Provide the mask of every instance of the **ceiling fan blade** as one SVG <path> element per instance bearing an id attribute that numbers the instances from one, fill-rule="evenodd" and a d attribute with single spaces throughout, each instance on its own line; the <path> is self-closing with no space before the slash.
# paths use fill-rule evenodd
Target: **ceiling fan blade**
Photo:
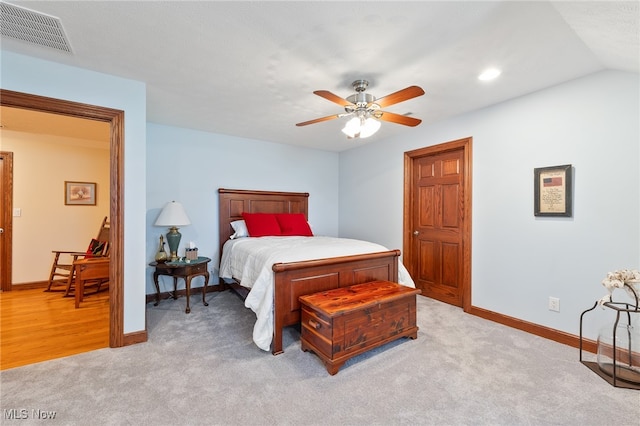
<path id="1" fill-rule="evenodd" d="M 406 88 L 388 95 L 379 99 L 377 99 L 374 103 L 378 105 L 382 108 L 404 101 L 410 99 L 420 96 L 425 94 L 424 90 L 417 86 L 411 86 Z"/>
<path id="2" fill-rule="evenodd" d="M 334 115 L 324 117 L 311 120 L 305 122 L 297 123 L 296 126 L 305 126 L 311 124 L 317 123 L 330 120 L 333 119 L 338 118 L 342 115 L 338 114 L 334 114 Z"/>
<path id="3" fill-rule="evenodd" d="M 377 118 L 383 121 L 391 122 L 408 126 L 414 127 L 420 124 L 422 120 L 415 118 L 393 113 L 382 111 L 380 116 L 376 115 L 376 119 Z"/>
<path id="4" fill-rule="evenodd" d="M 328 100 L 344 107 L 353 105 L 354 104 L 328 91 L 324 90 L 317 90 L 319 91 L 314 91 L 313 93 L 324 98 Z"/>

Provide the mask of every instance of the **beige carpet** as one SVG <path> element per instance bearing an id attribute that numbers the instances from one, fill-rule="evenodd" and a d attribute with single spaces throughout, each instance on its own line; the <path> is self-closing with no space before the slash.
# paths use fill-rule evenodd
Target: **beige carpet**
<path id="1" fill-rule="evenodd" d="M 452 425 L 640 425 L 640 391 L 614 388 L 578 362 L 578 350 L 462 313 L 460 309 L 418 296 L 418 340 L 402 339 L 350 360 L 335 377 L 328 374 L 315 354 L 300 351 L 299 332 L 291 326 L 284 335 L 285 353 L 275 357 L 258 349 L 250 340 L 254 315 L 233 292 L 209 294 L 209 307 L 202 306 L 198 295 L 192 297 L 192 313 L 184 314 L 185 299 L 162 301 L 158 307 L 148 306 L 149 342 L 119 349 L 105 349 L 1 372 L 2 424 L 44 424 L 36 415 L 55 411 L 55 425 L 268 425 L 272 424 L 321 425 L 401 424 Z"/>

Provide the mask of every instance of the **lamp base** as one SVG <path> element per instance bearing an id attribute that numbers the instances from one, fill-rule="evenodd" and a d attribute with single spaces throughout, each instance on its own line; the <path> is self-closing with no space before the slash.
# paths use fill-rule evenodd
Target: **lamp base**
<path id="1" fill-rule="evenodd" d="M 172 226 L 166 236 L 169 247 L 170 253 L 170 261 L 174 262 L 178 260 L 177 252 L 181 238 L 181 234 L 178 232 L 178 228 Z"/>

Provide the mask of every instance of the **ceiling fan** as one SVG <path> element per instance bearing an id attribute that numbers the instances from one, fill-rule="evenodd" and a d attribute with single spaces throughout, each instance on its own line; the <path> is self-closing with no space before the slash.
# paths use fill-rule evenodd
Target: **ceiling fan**
<path id="1" fill-rule="evenodd" d="M 370 136 L 380 128 L 380 120 L 413 127 L 420 124 L 422 120 L 402 115 L 388 112 L 381 109 L 425 94 L 424 90 L 417 86 L 411 86 L 378 99 L 368 93 L 364 93 L 370 83 L 366 80 L 355 80 L 352 85 L 356 93 L 344 99 L 326 90 L 320 90 L 312 92 L 315 94 L 344 107 L 345 112 L 295 124 L 298 126 L 304 126 L 337 118 L 353 116 L 342 130 L 349 138 L 362 138 Z"/>

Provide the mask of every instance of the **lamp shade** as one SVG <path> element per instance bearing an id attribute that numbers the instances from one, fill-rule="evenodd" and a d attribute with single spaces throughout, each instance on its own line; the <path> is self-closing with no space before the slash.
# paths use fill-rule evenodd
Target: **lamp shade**
<path id="1" fill-rule="evenodd" d="M 178 227 L 183 226 L 190 225 L 190 220 L 187 215 L 183 207 L 180 203 L 173 201 L 166 203 L 156 221 L 154 226 Z"/>
<path id="2" fill-rule="evenodd" d="M 371 117 L 357 116 L 350 119 L 342 130 L 343 133 L 347 135 L 348 138 L 364 138 L 368 137 L 372 135 L 378 131 L 381 125 L 380 121 L 377 120 Z"/>
<path id="3" fill-rule="evenodd" d="M 361 122 L 360 117 L 353 117 L 346 123 L 344 129 L 343 127 L 342 132 L 348 136 L 350 138 L 354 138 L 358 134 L 360 130 L 360 126 Z"/>
<path id="4" fill-rule="evenodd" d="M 372 135 L 378 131 L 381 125 L 380 121 L 370 117 L 366 119 L 360 130 L 360 138 L 364 138 L 368 137 Z"/>

